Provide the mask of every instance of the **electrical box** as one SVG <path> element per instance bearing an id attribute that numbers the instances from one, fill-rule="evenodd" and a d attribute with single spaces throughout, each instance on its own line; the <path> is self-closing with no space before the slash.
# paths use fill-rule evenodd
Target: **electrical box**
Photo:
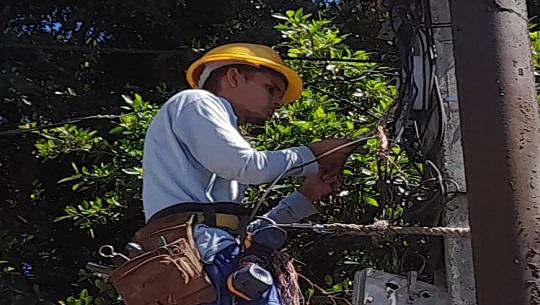
<path id="1" fill-rule="evenodd" d="M 371 267 L 355 273 L 353 293 L 353 305 L 450 305 L 449 295 L 441 288 L 425 282 L 417 281 L 417 273 L 413 271 L 408 273 L 406 277 L 372 269 Z"/>

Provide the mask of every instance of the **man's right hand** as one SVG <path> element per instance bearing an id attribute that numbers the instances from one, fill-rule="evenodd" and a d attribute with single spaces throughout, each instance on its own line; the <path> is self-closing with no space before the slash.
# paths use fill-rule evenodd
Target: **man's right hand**
<path id="1" fill-rule="evenodd" d="M 343 178 L 340 174 L 339 177 L 334 177 L 328 180 L 324 180 L 322 171 L 316 174 L 311 176 L 308 176 L 298 190 L 302 194 L 311 201 L 315 201 L 320 199 L 324 196 L 336 191 L 342 186 Z"/>
<path id="2" fill-rule="evenodd" d="M 322 171 L 326 177 L 337 176 L 341 171 L 341 169 L 344 164 L 346 159 L 349 154 L 354 148 L 350 146 L 342 148 L 337 151 L 318 160 L 320 167 L 320 171 Z M 321 141 L 314 143 L 308 145 L 308 146 L 316 157 L 318 157 L 322 155 L 326 152 L 351 141 L 348 139 L 328 138 Z"/>

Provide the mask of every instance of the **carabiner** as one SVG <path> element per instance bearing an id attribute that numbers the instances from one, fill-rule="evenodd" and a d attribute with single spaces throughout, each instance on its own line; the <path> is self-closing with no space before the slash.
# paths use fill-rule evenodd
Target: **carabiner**
<path id="1" fill-rule="evenodd" d="M 104 245 L 100 247 L 98 252 L 102 257 L 111 258 L 120 257 L 126 261 L 128 261 L 131 259 L 130 258 L 123 254 L 115 251 L 113 246 L 111 245 Z"/>

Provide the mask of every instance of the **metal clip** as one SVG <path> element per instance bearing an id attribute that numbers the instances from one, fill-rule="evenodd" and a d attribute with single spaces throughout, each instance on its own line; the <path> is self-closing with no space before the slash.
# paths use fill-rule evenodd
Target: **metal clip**
<path id="1" fill-rule="evenodd" d="M 111 258 L 120 257 L 126 261 L 129 261 L 130 259 L 128 257 L 121 253 L 119 253 L 115 251 L 113 246 L 111 245 L 103 245 L 103 246 L 99 248 L 99 253 L 102 257 Z"/>
<path id="2" fill-rule="evenodd" d="M 145 252 L 141 245 L 133 242 L 126 243 L 125 250 L 128 251 L 128 254 L 132 254 L 136 256 L 137 256 L 145 254 Z"/>
<path id="3" fill-rule="evenodd" d="M 313 231 L 317 233 L 330 233 L 330 231 L 328 229 L 327 225 L 323 224 L 317 224 L 313 226 Z"/>
<path id="4" fill-rule="evenodd" d="M 106 277 L 113 273 L 113 268 L 111 268 L 111 267 L 99 264 L 93 262 L 89 262 L 85 265 L 86 269 L 87 269 L 92 272 L 97 274 L 102 277 Z"/>
<path id="5" fill-rule="evenodd" d="M 317 233 L 327 233 L 331 232 L 328 229 L 326 224 L 319 224 L 299 223 L 294 223 L 290 224 L 276 224 L 278 227 L 296 229 L 310 229 Z"/>
<path id="6" fill-rule="evenodd" d="M 164 250 L 166 254 L 170 255 L 174 255 L 173 254 L 170 247 L 168 245 L 166 240 L 164 236 L 159 236 L 158 241 L 159 244 L 158 251 L 160 250 Z"/>

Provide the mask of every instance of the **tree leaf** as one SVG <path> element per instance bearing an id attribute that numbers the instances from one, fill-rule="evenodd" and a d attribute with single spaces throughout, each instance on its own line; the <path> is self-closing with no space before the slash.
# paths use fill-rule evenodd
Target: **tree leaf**
<path id="1" fill-rule="evenodd" d="M 272 17 L 276 19 L 282 20 L 286 20 L 285 21 L 289 19 L 287 17 L 283 15 L 278 13 L 273 13 L 275 14 L 271 14 Z"/>
<path id="2" fill-rule="evenodd" d="M 375 199 L 371 197 L 364 196 L 363 199 L 365 203 L 372 206 L 379 207 L 379 205 L 376 199 Z"/>

